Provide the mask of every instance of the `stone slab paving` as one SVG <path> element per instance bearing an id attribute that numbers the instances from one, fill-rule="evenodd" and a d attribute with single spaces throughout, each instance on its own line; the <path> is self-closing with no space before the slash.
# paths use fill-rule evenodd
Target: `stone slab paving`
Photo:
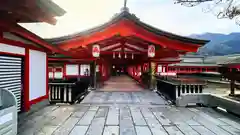
<path id="1" fill-rule="evenodd" d="M 55 105 L 46 107 L 22 119 L 18 129 L 19 135 L 240 135 L 240 119 L 227 113 L 207 108 L 198 107 L 194 108 L 187 108 L 177 107 L 168 104 L 165 100 L 154 93 L 149 91 L 144 91 L 140 92 L 92 92 L 85 98 L 81 104 L 71 105 L 63 105 L 59 106 Z M 103 99 L 98 98 L 103 96 Z"/>
<path id="2" fill-rule="evenodd" d="M 148 105 L 166 105 L 169 103 L 166 101 L 156 93 L 148 90 L 144 90 L 146 91 L 136 92 L 109 92 L 97 91 L 93 91 L 80 103 L 85 104 L 131 104 Z"/>

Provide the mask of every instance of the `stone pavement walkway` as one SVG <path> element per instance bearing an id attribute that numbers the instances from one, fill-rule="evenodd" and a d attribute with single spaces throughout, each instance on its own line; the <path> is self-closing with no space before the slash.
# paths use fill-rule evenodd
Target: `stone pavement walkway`
<path id="1" fill-rule="evenodd" d="M 97 91 L 93 91 L 86 97 L 84 99 L 81 103 L 82 104 L 129 104 L 154 105 L 164 105 L 168 104 L 168 102 L 157 94 L 148 90 L 143 90 L 145 91 L 133 92 L 109 92 Z"/>
<path id="2" fill-rule="evenodd" d="M 55 105 L 46 107 L 38 111 L 27 117 L 19 123 L 19 135 L 185 135 L 240 135 L 240 119 L 229 114 L 208 108 L 181 108 L 170 105 L 162 98 L 155 93 L 150 91 L 143 91 L 141 92 L 92 92 L 83 100 L 81 104 L 71 105 L 63 105 L 59 106 Z"/>

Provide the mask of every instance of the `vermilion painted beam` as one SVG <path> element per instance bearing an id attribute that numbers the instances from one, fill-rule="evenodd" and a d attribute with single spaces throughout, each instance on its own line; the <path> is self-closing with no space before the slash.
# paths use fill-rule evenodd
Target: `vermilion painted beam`
<path id="1" fill-rule="evenodd" d="M 100 48 L 103 49 L 109 48 L 110 47 L 111 49 L 111 46 L 120 46 L 121 45 L 120 41 L 119 41 L 115 40 L 117 41 L 111 42 L 111 44 L 100 44 Z"/>
<path id="2" fill-rule="evenodd" d="M 102 31 L 85 36 L 77 38 L 78 39 L 72 42 L 71 41 L 66 43 L 61 44 L 60 47 L 66 50 L 70 48 L 75 48 L 79 46 L 86 46 L 90 44 L 95 43 L 99 41 L 108 39 L 114 36 L 120 35 L 124 37 L 132 35 L 129 28 L 124 26 L 126 22 L 124 21 L 120 21 L 119 23 L 111 25 L 109 27 Z"/>
<path id="3" fill-rule="evenodd" d="M 113 44 L 118 43 L 122 40 L 123 37 L 118 36 L 116 37 L 112 37 L 108 39 L 101 41 L 99 41 L 95 44 L 99 44 L 102 48 L 103 47 Z"/>
<path id="4" fill-rule="evenodd" d="M 107 51 L 112 51 L 118 48 L 122 48 L 123 45 L 120 43 L 120 45 L 116 46 L 106 50 Z"/>
<path id="5" fill-rule="evenodd" d="M 71 54 L 75 54 L 78 58 L 80 54 L 82 56 L 87 56 L 92 55 L 92 53 L 90 49 L 86 48 L 79 47 L 79 48 L 74 49 L 67 51 L 71 53 Z"/>
<path id="6" fill-rule="evenodd" d="M 91 58 L 79 59 L 75 59 L 71 58 L 73 59 L 69 58 L 49 58 L 47 59 L 51 62 L 56 61 L 64 61 L 75 62 L 73 61 L 78 62 L 82 62 L 80 61 L 84 62 L 89 61 L 93 61 L 97 59 L 95 58 Z"/>
<path id="7" fill-rule="evenodd" d="M 146 51 L 143 51 L 139 49 L 139 50 L 130 46 L 126 45 L 125 44 L 125 48 L 126 48 L 139 52 L 147 53 L 147 49 Z M 134 46 L 136 46 L 135 44 Z M 142 49 L 143 49 L 143 48 L 142 47 Z"/>
<path id="8" fill-rule="evenodd" d="M 113 55 L 114 52 L 116 54 L 116 58 L 119 53 L 123 54 L 122 55 L 126 53 L 127 54 L 144 54 L 140 52 L 129 52 L 115 51 L 103 51 L 99 53 L 102 54 L 109 54 Z"/>
<path id="9" fill-rule="evenodd" d="M 125 42 L 132 45 L 136 45 L 141 48 L 148 49 L 148 45 L 147 45 L 140 43 L 129 40 L 128 40 Z"/>
<path id="10" fill-rule="evenodd" d="M 80 51 L 72 53 L 72 56 L 74 56 L 74 58 L 80 58 L 81 59 L 86 58 L 90 58 L 93 56 L 90 54 L 88 54 L 84 51 Z"/>
<path id="11" fill-rule="evenodd" d="M 142 41 L 136 41 L 135 39 L 133 40 L 134 37 L 124 37 L 118 36 L 116 37 L 112 37 L 109 39 L 108 39 L 101 41 L 100 41 L 95 44 L 99 44 L 102 48 L 113 44 L 119 43 L 124 40 L 126 43 L 133 44 L 133 45 L 137 44 L 137 45 L 142 47 L 140 48 L 144 48 L 147 49 L 149 44 L 146 43 Z"/>
<path id="12" fill-rule="evenodd" d="M 142 47 L 143 48 L 147 49 L 148 47 L 148 45 L 152 44 L 150 43 L 145 42 L 147 41 L 135 39 L 137 38 L 133 36 L 130 37 L 126 37 L 127 43 L 132 44 L 136 44 Z"/>

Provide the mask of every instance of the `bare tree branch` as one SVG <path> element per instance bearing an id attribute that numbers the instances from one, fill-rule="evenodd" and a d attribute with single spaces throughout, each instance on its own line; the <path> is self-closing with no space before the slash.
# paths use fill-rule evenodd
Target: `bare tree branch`
<path id="1" fill-rule="evenodd" d="M 240 25 L 240 0 L 175 0 L 175 4 L 180 4 L 185 6 L 190 7 L 196 6 L 202 3 L 208 3 L 207 7 L 205 9 L 204 7 L 204 12 L 211 12 L 215 15 L 216 15 L 218 19 L 228 18 L 229 19 L 235 19 L 236 23 L 239 25 Z"/>

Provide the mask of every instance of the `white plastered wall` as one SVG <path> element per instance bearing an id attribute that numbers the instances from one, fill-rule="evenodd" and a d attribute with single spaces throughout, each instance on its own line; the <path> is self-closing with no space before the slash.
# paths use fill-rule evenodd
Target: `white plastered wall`
<path id="1" fill-rule="evenodd" d="M 54 74 L 54 78 L 57 79 L 62 79 L 63 77 L 63 72 L 55 72 Z"/>
<path id="2" fill-rule="evenodd" d="M 71 75 L 69 76 L 74 75 L 79 75 L 79 65 L 75 64 L 67 64 L 66 67 L 66 75 Z"/>
<path id="3" fill-rule="evenodd" d="M 15 54 L 21 55 L 25 55 L 25 48 L 16 46 L 8 45 L 9 44 L 0 43 L 0 52 L 10 53 Z"/>
<path id="4" fill-rule="evenodd" d="M 54 78 L 53 77 L 53 72 L 49 72 L 49 74 L 48 74 L 50 79 Z"/>
<path id="5" fill-rule="evenodd" d="M 162 72 L 163 67 L 161 66 L 163 65 L 158 65 L 158 70 L 156 71 L 161 72 Z"/>
<path id="6" fill-rule="evenodd" d="M 46 89 L 47 83 L 46 85 L 47 65 L 46 67 L 47 61 L 46 63 L 47 58 L 46 58 L 47 56 L 45 52 L 42 52 L 34 50 L 29 50 L 29 99 L 30 101 L 41 97 L 46 95 Z"/>

